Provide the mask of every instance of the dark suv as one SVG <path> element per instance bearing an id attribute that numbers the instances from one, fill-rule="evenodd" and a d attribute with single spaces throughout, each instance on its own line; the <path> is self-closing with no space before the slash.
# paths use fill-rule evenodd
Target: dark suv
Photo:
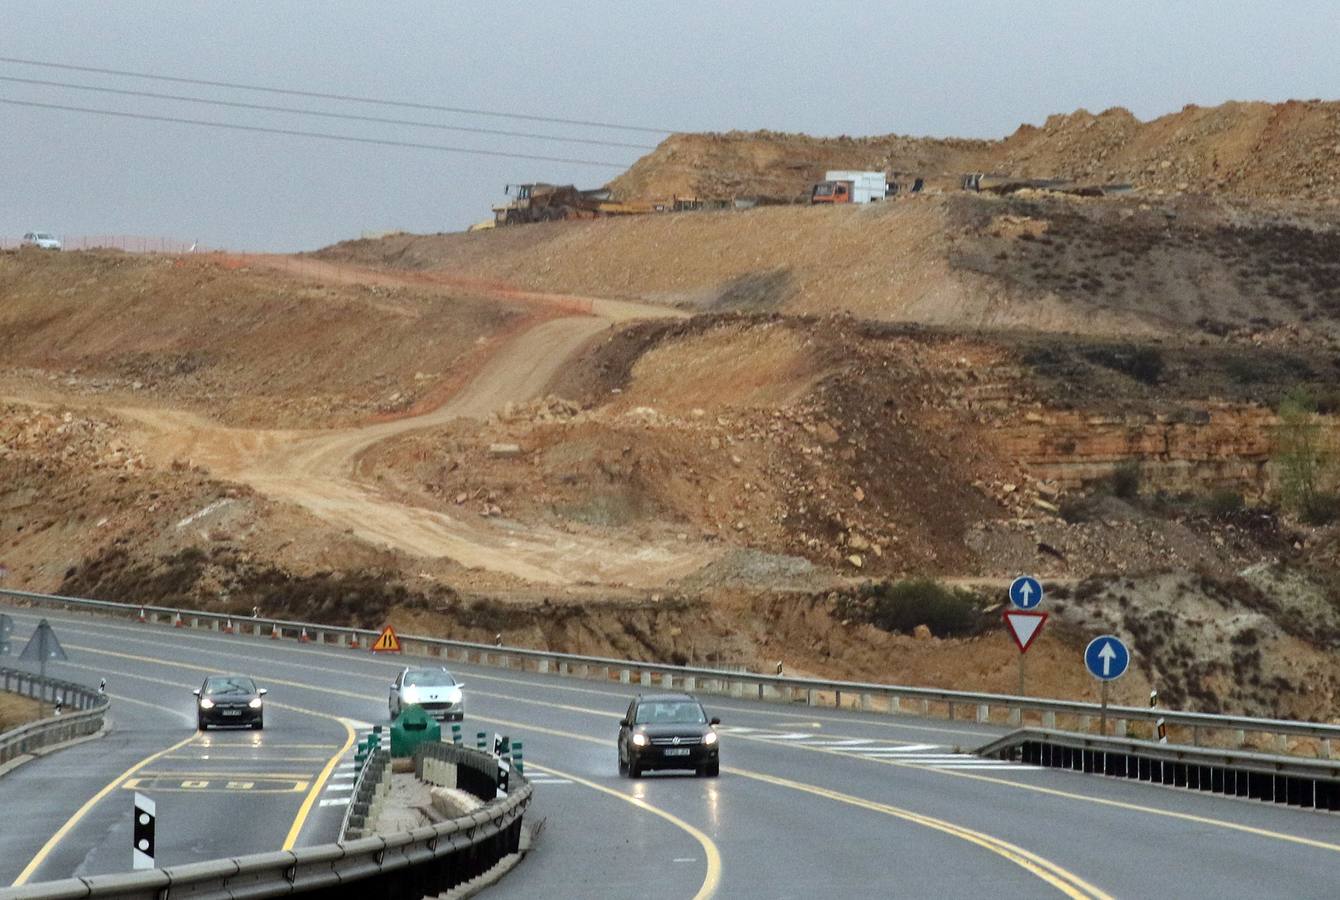
<path id="1" fill-rule="evenodd" d="M 207 677 L 200 688 L 191 692 L 197 697 L 197 725 L 199 730 L 204 731 L 211 725 L 246 726 L 259 730 L 263 728 L 263 698 L 268 690 L 258 688 L 251 677 L 239 675 L 219 675 Z"/>
<path id="2" fill-rule="evenodd" d="M 699 701 L 690 694 L 661 694 L 639 695 L 633 699 L 621 723 L 617 741 L 619 772 L 636 778 L 649 769 L 693 769 L 699 775 L 714 777 L 719 776 L 719 739 L 714 727 L 720 724 L 718 717 L 709 719 Z"/>

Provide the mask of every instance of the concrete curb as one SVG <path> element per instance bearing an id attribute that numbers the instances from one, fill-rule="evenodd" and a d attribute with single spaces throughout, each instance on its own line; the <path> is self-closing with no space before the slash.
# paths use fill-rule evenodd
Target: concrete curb
<path id="1" fill-rule="evenodd" d="M 0 766 L 0 777 L 2 777 L 25 763 L 44 757 L 57 751 L 79 745 L 83 743 L 104 737 L 112 731 L 112 724 L 105 718 L 103 725 L 97 732 L 60 743 L 36 749 L 29 753 L 21 755 Z"/>

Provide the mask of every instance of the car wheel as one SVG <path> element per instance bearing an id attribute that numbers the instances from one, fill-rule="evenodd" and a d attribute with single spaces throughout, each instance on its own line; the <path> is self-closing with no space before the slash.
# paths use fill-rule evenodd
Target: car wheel
<path id="1" fill-rule="evenodd" d="M 630 756 L 628 763 L 628 773 L 630 778 L 636 779 L 642 777 L 643 771 L 642 766 L 636 760 L 636 759 Z"/>
<path id="2" fill-rule="evenodd" d="M 208 730 L 208 726 L 203 716 L 198 715 L 197 720 L 197 729 L 203 732 Z"/>
<path id="3" fill-rule="evenodd" d="M 714 778 L 719 776 L 720 772 L 720 768 L 719 759 L 708 764 L 704 768 L 704 773 L 707 777 Z"/>
<path id="4" fill-rule="evenodd" d="M 626 776 L 629 772 L 629 768 L 628 764 L 624 759 L 621 753 L 616 748 L 616 754 L 618 765 L 618 771 L 621 776 Z"/>
<path id="5" fill-rule="evenodd" d="M 257 730 L 263 730 L 263 719 L 259 719 L 251 725 L 252 729 Z"/>

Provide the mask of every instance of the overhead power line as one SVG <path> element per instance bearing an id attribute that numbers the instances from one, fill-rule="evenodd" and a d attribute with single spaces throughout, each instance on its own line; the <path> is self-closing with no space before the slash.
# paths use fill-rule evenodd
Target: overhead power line
<path id="1" fill-rule="evenodd" d="M 585 166 L 626 169 L 626 163 L 469 148 L 299 130 L 222 122 L 64 105 L 0 97 L 0 104 L 74 112 L 121 118 L 218 128 L 249 132 L 314 138 L 362 144 L 429 150 L 459 154 L 562 163 Z"/>
<path id="2" fill-rule="evenodd" d="M 278 88 L 268 86 L 200 79 L 98 67 L 77 65 L 10 57 L 0 57 L 0 62 L 63 70 L 229 89 L 329 100 L 489 117 L 663 135 L 672 133 L 675 129 L 664 129 L 589 120 L 585 120 L 498 111 L 331 93 Z"/>
<path id="3" fill-rule="evenodd" d="M 407 126 L 479 134 L 643 150 L 654 150 L 656 146 L 613 141 L 453 125 L 288 107 L 169 94 L 0 75 L 0 81 L 30 85 L 61 88 L 134 97 L 168 100 L 241 109 L 284 113 L 361 122 Z"/>

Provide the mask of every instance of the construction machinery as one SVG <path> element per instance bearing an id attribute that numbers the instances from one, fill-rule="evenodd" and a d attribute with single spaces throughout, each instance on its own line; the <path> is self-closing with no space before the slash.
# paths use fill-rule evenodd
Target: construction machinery
<path id="1" fill-rule="evenodd" d="M 492 225 L 502 226 L 574 219 L 587 219 L 608 216 L 645 214 L 660 212 L 674 212 L 703 209 L 707 204 L 701 198 L 674 196 L 664 200 L 622 201 L 612 199 L 612 192 L 606 188 L 582 190 L 572 185 L 556 185 L 545 183 L 528 183 L 505 186 L 505 194 L 513 199 L 493 207 L 494 217 Z M 476 230 L 485 226 L 481 223 L 471 229 Z"/>

